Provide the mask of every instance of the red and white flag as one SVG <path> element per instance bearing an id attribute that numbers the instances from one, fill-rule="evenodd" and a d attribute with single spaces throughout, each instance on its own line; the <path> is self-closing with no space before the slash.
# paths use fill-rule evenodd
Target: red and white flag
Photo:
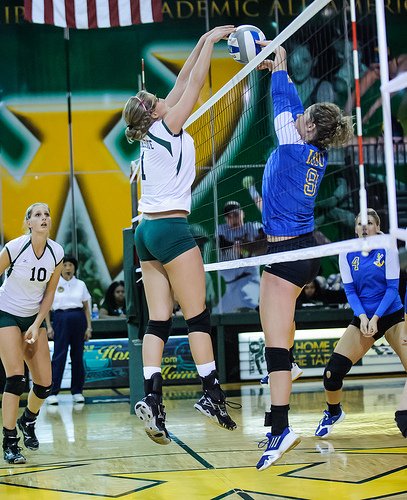
<path id="1" fill-rule="evenodd" d="M 33 23 L 48 24 L 63 27 L 82 29 L 117 27 L 143 23 L 150 23 L 162 21 L 162 0 L 24 0 L 25 20 Z"/>

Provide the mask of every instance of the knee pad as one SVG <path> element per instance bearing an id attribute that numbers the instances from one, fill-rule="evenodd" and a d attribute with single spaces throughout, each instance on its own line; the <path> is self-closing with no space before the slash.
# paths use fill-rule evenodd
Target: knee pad
<path id="1" fill-rule="evenodd" d="M 33 383 L 33 391 L 37 398 L 42 399 L 46 399 L 50 394 L 52 386 L 52 384 L 48 386 L 42 386 L 35 383 Z"/>
<path id="2" fill-rule="evenodd" d="M 148 321 L 147 328 L 145 333 L 148 334 L 154 335 L 161 339 L 165 344 L 169 337 L 171 331 L 172 323 L 172 318 L 166 321 L 162 321 L 150 320 Z"/>
<path id="3" fill-rule="evenodd" d="M 407 438 L 407 410 L 400 410 L 395 412 L 395 420 L 399 429 L 404 437 Z"/>
<path id="4" fill-rule="evenodd" d="M 291 371 L 291 366 L 289 350 L 284 348 L 274 347 L 265 347 L 265 356 L 267 368 L 268 373 L 279 371 Z"/>
<path id="5" fill-rule="evenodd" d="M 23 375 L 13 375 L 15 376 L 7 377 L 6 379 L 6 383 L 4 388 L 4 392 L 10 393 L 15 395 L 17 396 L 21 396 L 24 392 L 26 388 L 27 380 L 25 376 Z"/>
<path id="6" fill-rule="evenodd" d="M 203 312 L 196 316 L 187 320 L 186 321 L 188 328 L 188 333 L 197 332 L 202 332 L 206 333 L 211 334 L 211 330 L 210 313 L 206 307 Z"/>
<path id="7" fill-rule="evenodd" d="M 353 364 L 350 359 L 340 354 L 334 352 L 331 357 L 324 371 L 323 378 L 324 388 L 328 391 L 336 391 L 342 388 L 343 380 L 346 375 L 350 370 Z"/>

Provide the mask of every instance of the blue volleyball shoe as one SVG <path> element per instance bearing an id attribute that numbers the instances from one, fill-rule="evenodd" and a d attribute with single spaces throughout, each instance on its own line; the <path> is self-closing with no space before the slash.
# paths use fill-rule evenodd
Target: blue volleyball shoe
<path id="1" fill-rule="evenodd" d="M 324 414 L 322 419 L 321 419 L 317 428 L 315 432 L 315 436 L 322 438 L 329 436 L 332 431 L 333 426 L 338 423 L 339 423 L 345 419 L 345 413 L 341 407 L 341 411 L 339 415 L 332 416 L 328 410 L 324 410 Z"/>
<path id="2" fill-rule="evenodd" d="M 300 437 L 293 431 L 291 427 L 286 427 L 282 434 L 274 436 L 270 433 L 266 433 L 266 439 L 259 444 L 259 448 L 267 443 L 267 447 L 256 466 L 259 471 L 265 470 L 281 458 L 283 454 L 297 446 L 301 441 Z"/>
<path id="3" fill-rule="evenodd" d="M 292 363 L 291 373 L 292 381 L 296 380 L 303 374 L 303 370 L 299 367 L 297 363 Z M 264 387 L 269 387 L 269 376 L 267 375 L 260 379 L 260 384 Z"/>

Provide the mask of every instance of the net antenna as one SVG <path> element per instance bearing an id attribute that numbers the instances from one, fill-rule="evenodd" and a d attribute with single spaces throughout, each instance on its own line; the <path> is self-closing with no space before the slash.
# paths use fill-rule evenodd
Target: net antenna
<path id="1" fill-rule="evenodd" d="M 355 0 L 350 0 L 352 35 L 352 46 L 353 64 L 355 87 L 356 113 L 357 136 L 358 144 L 359 174 L 359 190 L 360 212 L 361 216 L 360 220 L 364 230 L 367 226 L 368 221 L 367 210 L 367 193 L 365 183 L 365 171 L 363 149 L 362 119 L 361 104 L 361 97 L 359 75 L 359 56 L 357 36 L 356 9 Z"/>

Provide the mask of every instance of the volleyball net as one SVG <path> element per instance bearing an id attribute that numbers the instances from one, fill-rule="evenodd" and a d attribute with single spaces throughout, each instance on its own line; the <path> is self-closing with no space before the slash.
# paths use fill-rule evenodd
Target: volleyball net
<path id="1" fill-rule="evenodd" d="M 394 237 L 389 235 L 389 206 L 383 135 L 383 120 L 380 108 L 380 81 L 376 78 L 373 86 L 366 88 L 366 78 L 379 69 L 379 55 L 375 13 L 360 15 L 354 20 L 355 29 L 352 33 L 351 7 L 345 1 L 342 9 L 326 0 L 316 0 L 278 34 L 265 34 L 272 42 L 253 60 L 246 65 L 221 89 L 190 117 L 186 125 L 187 131 L 194 137 L 197 157 L 197 177 L 193 189 L 192 213 L 189 218 L 193 232 L 202 249 L 206 270 L 224 270 L 287 261 L 332 256 L 344 251 L 369 250 L 394 245 Z M 270 154 L 277 147 L 270 91 L 270 72 L 255 69 L 262 60 L 270 58 L 273 50 L 282 44 L 287 52 L 288 72 L 295 85 L 305 108 L 314 103 L 326 101 L 338 104 L 347 114 L 358 115 L 359 122 L 355 130 L 355 140 L 342 148 L 330 150 L 328 164 L 315 205 L 315 226 L 320 246 L 304 250 L 265 255 L 264 234 L 261 229 L 262 181 L 264 166 Z M 355 239 L 355 217 L 362 209 L 366 214 L 366 206 L 374 208 L 381 217 L 381 228 L 384 234 L 362 239 Z M 358 84 L 361 89 L 361 112 L 356 111 Z M 396 176 L 397 189 L 404 189 L 403 179 Z M 231 220 L 239 211 L 244 220 Z M 334 272 L 335 265 L 332 259 L 327 271 Z M 238 224 L 244 225 L 247 230 L 238 230 Z M 358 143 L 357 130 L 363 139 Z"/>
<path id="2" fill-rule="evenodd" d="M 229 312 L 225 290 L 233 288 L 242 296 L 241 289 L 252 280 L 258 297 L 258 286 L 261 265 L 322 257 L 321 273 L 325 276 L 339 271 L 337 257 L 340 252 L 367 251 L 394 246 L 395 238 L 406 241 L 407 209 L 407 160 L 405 134 L 394 110 L 399 108 L 401 97 L 393 93 L 406 87 L 405 74 L 396 78 L 388 72 L 389 62 L 383 0 L 376 0 L 376 11 L 358 9 L 355 0 L 334 3 L 327 0 L 315 0 L 287 26 L 282 26 L 276 14 L 273 33 L 264 33 L 271 43 L 254 59 L 237 71 L 234 77 L 201 106 L 187 121 L 185 128 L 193 136 L 196 149 L 196 178 L 192 191 L 192 211 L 189 217 L 190 226 L 202 253 L 209 283 L 213 281 L 216 312 Z M 355 139 L 343 147 L 329 151 L 327 168 L 315 202 L 315 229 L 319 245 L 305 249 L 268 255 L 265 233 L 262 227 L 262 178 L 265 165 L 272 151 L 277 147 L 270 84 L 270 72 L 256 70 L 259 64 L 270 57 L 279 44 L 286 48 L 288 72 L 305 107 L 318 102 L 333 102 L 355 119 Z M 361 211 L 365 224 L 367 207 L 375 209 L 380 216 L 382 234 L 365 238 L 355 238 L 355 217 Z"/>

